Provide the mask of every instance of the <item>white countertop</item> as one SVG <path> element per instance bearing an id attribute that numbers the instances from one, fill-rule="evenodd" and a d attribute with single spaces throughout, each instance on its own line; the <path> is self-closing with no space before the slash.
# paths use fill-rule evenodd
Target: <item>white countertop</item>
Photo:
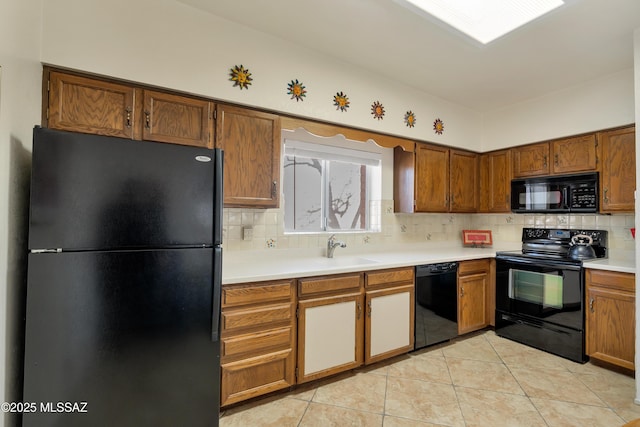
<path id="1" fill-rule="evenodd" d="M 635 273 L 636 269 L 635 262 L 635 252 L 620 252 L 610 251 L 609 258 L 590 261 L 585 261 L 583 264 L 585 268 L 589 268 L 629 273 Z"/>
<path id="2" fill-rule="evenodd" d="M 225 252 L 223 256 L 223 284 L 228 284 L 334 274 L 358 271 L 366 271 L 419 265 L 432 263 L 469 260 L 495 257 L 496 250 L 510 250 L 517 249 L 518 244 L 496 248 L 465 248 L 441 243 L 413 244 L 401 245 L 368 252 L 352 252 L 338 247 L 332 259 L 326 258 L 321 250 L 275 250 L 240 252 Z"/>
<path id="3" fill-rule="evenodd" d="M 411 266 L 441 262 L 460 261 L 495 257 L 496 251 L 520 249 L 520 243 L 509 244 L 491 248 L 467 248 L 442 242 L 431 242 L 423 244 L 409 244 L 375 249 L 371 251 L 353 250 L 337 248 L 332 259 L 326 258 L 322 249 L 303 249 L 224 252 L 223 261 L 222 284 L 229 284 L 305 277 Z M 631 273 L 635 273 L 635 255 L 631 253 L 619 253 L 611 252 L 608 259 L 584 262 L 584 267 Z"/>

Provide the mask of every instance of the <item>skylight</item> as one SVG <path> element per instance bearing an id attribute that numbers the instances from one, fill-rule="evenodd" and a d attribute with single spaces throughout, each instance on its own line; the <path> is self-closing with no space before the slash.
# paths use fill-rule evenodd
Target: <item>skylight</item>
<path id="1" fill-rule="evenodd" d="M 486 44 L 526 24 L 564 4 L 563 0 L 393 0 L 417 13 L 427 13 L 480 42 Z"/>

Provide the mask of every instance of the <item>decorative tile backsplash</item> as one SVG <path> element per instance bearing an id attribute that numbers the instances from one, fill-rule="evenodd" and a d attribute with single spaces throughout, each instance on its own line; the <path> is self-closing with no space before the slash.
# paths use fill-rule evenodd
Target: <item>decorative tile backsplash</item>
<path id="1" fill-rule="evenodd" d="M 634 214 L 603 215 L 595 214 L 574 215 L 560 214 L 428 214 L 424 213 L 410 214 L 393 214 L 393 200 L 388 200 L 372 202 L 373 223 L 379 232 L 340 233 L 340 240 L 344 241 L 350 248 L 367 245 L 367 249 L 377 245 L 384 245 L 433 241 L 462 242 L 462 229 L 485 229 L 492 230 L 494 243 L 520 243 L 522 227 L 555 228 L 578 228 L 601 229 L 609 231 L 609 248 L 633 251 L 635 246 L 629 229 L 636 226 Z M 228 208 L 224 210 L 224 248 L 231 251 L 268 250 L 303 248 L 325 248 L 328 236 L 332 233 L 310 234 L 284 234 L 283 209 L 250 209 Z M 246 240 L 244 228 L 252 228 L 251 238 Z"/>

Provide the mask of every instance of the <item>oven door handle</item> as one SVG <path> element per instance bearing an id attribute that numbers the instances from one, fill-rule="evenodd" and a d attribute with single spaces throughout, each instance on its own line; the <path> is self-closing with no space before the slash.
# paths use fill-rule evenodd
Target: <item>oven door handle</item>
<path id="1" fill-rule="evenodd" d="M 495 256 L 497 261 L 504 261 L 516 264 L 529 265 L 536 267 L 549 267 L 567 270 L 572 270 L 577 271 L 581 270 L 582 266 L 577 264 L 558 262 L 553 260 L 547 259 L 533 259 L 527 258 L 506 256 L 502 255 Z"/>
<path id="2" fill-rule="evenodd" d="M 554 327 L 546 322 L 544 325 L 531 322 L 505 314 L 502 314 L 502 319 L 515 323 L 533 327 L 540 329 L 550 330 L 554 332 L 561 333 L 569 335 L 569 333 L 565 330 Z"/>

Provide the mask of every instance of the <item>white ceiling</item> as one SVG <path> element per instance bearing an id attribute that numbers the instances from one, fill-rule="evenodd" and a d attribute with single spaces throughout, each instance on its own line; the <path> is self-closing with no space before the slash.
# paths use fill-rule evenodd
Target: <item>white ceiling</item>
<path id="1" fill-rule="evenodd" d="M 429 20 L 415 14 L 391 0 L 244 0 L 177 0 L 237 23 L 280 37 L 375 72 L 390 79 L 398 79 L 418 89 L 477 111 L 491 111 L 633 67 L 633 31 L 640 28 L 640 0 L 567 0 L 565 5 L 504 37 L 484 46 L 446 27 L 434 19 Z"/>

